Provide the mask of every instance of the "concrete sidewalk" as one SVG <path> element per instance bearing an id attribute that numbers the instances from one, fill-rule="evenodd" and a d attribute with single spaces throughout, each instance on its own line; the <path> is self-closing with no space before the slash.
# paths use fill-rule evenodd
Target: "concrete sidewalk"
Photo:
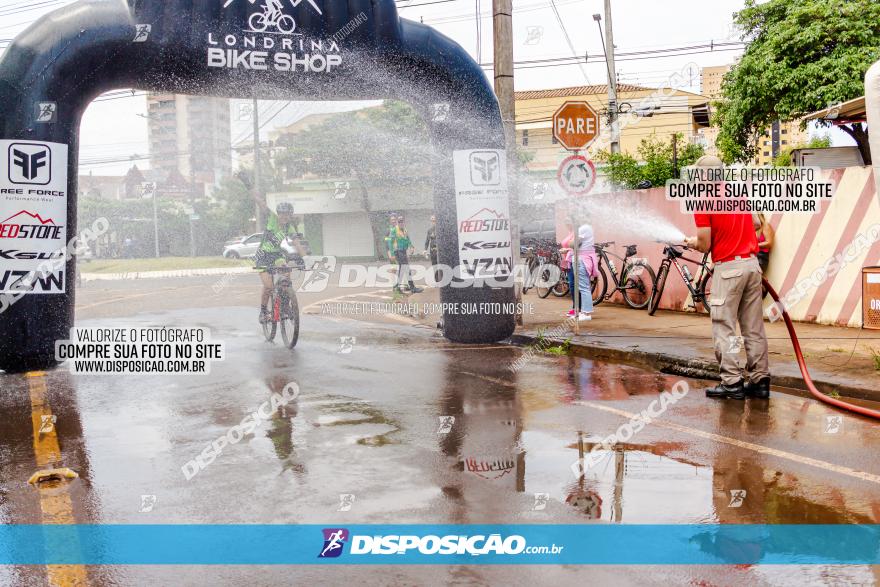
<path id="1" fill-rule="evenodd" d="M 711 322 L 707 314 L 659 311 L 653 317 L 645 312 L 606 302 L 595 308 L 592 321 L 581 323 L 581 335 L 569 334 L 558 338 L 570 339 L 573 353 L 581 356 L 612 359 L 641 364 L 670 373 L 718 379 L 718 371 L 711 339 Z M 835 393 L 853 398 L 880 401 L 880 366 L 871 353 L 873 349 L 880 354 L 880 331 L 864 330 L 807 323 L 794 323 L 810 374 L 819 389 L 826 393 Z M 769 345 L 773 385 L 802 391 L 806 391 L 784 322 L 780 321 L 773 323 L 765 321 Z M 524 326 L 517 331 L 513 341 L 530 344 L 542 331 L 550 331 L 565 322 L 570 299 L 540 299 L 531 293 L 524 296 L 524 302 L 533 304 L 534 313 L 524 317 Z"/>

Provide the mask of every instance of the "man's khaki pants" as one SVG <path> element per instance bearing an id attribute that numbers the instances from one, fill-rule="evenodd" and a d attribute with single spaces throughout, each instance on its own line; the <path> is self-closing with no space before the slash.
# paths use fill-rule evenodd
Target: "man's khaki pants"
<path id="1" fill-rule="evenodd" d="M 715 264 L 709 301 L 712 323 L 712 331 L 716 358 L 719 363 L 722 381 L 726 385 L 733 385 L 742 379 L 753 384 L 769 375 L 768 346 L 764 327 L 762 301 L 762 274 L 757 259 L 753 257 Z M 744 374 L 739 363 L 740 346 L 736 333 L 736 322 L 739 323 L 747 360 Z"/>

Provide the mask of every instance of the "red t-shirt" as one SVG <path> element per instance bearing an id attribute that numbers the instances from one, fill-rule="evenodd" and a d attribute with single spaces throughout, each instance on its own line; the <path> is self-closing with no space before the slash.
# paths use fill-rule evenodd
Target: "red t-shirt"
<path id="1" fill-rule="evenodd" d="M 697 228 L 711 228 L 711 250 L 713 262 L 720 263 L 732 260 L 737 256 L 746 257 L 756 254 L 758 250 L 758 244 L 751 214 L 694 214 L 695 221 Z"/>

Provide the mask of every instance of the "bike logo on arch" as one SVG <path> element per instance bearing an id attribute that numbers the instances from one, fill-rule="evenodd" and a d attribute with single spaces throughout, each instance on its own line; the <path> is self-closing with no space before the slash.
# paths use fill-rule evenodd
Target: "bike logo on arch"
<path id="1" fill-rule="evenodd" d="M 285 13 L 283 0 L 263 0 L 261 11 L 252 13 L 248 19 L 249 32 L 261 33 L 292 34 L 296 28 L 294 17 Z M 323 12 L 314 0 L 288 0 L 294 9 L 305 1 L 321 16 Z M 229 7 L 236 0 L 225 0 L 224 8 Z M 247 0 L 251 4 L 255 4 L 258 0 Z"/>

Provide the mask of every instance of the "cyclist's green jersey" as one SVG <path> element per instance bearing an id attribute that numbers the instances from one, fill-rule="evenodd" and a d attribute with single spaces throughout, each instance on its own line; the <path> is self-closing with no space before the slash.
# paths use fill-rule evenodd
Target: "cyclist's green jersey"
<path id="1" fill-rule="evenodd" d="M 285 226 L 281 226 L 278 216 L 275 212 L 270 211 L 260 248 L 260 250 L 270 253 L 281 253 L 281 244 L 286 238 L 296 236 L 298 233 L 295 224 L 291 222 Z"/>
<path id="2" fill-rule="evenodd" d="M 407 251 L 412 245 L 407 229 L 402 229 L 398 227 L 392 227 L 389 232 L 389 235 L 386 239 L 389 249 L 392 254 L 398 251 Z"/>

